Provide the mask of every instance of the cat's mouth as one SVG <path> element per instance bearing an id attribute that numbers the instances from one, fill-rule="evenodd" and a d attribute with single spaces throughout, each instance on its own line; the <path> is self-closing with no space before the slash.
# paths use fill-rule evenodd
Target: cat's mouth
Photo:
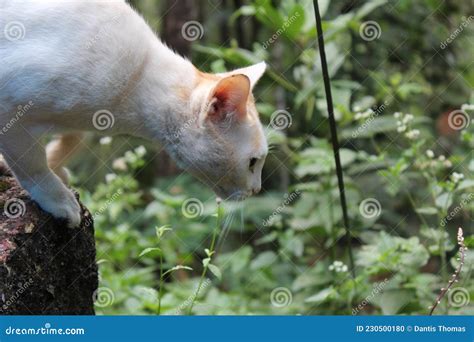
<path id="1" fill-rule="evenodd" d="M 218 196 L 219 197 L 225 201 L 242 201 L 246 199 L 251 195 L 251 191 L 245 191 L 241 190 L 233 191 L 227 191 L 222 188 L 223 187 L 218 187 L 215 191 Z"/>

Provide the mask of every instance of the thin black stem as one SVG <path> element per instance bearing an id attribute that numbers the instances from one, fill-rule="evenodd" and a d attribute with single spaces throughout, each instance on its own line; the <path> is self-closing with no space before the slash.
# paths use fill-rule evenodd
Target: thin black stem
<path id="1" fill-rule="evenodd" d="M 343 216 L 343 220 L 345 228 L 347 245 L 349 256 L 351 269 L 351 273 L 354 279 L 356 278 L 355 270 L 355 266 L 352 249 L 352 238 L 350 230 L 345 191 L 343 174 L 339 151 L 340 148 L 337 133 L 331 89 L 325 51 L 323 34 L 320 14 L 317 0 L 313 0 L 318 38 L 318 42 L 325 90 L 332 143 L 336 167 L 336 171 L 338 182 L 340 196 L 340 200 Z"/>

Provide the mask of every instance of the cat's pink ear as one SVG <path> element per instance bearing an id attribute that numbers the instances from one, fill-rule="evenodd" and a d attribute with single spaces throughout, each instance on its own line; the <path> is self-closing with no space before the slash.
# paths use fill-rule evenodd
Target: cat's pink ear
<path id="1" fill-rule="evenodd" d="M 246 75 L 240 74 L 236 74 L 224 78 L 219 81 L 213 90 L 207 115 L 212 121 L 222 121 L 229 115 L 235 115 L 237 119 L 242 119 L 246 116 L 247 106 L 247 102 L 250 92 L 251 85 L 250 84 L 250 80 Z"/>

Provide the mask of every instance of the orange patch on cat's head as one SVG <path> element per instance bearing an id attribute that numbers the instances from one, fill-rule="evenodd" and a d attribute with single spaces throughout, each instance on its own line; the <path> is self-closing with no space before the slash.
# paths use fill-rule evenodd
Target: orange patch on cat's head
<path id="1" fill-rule="evenodd" d="M 187 86 L 176 86 L 174 89 L 174 90 L 176 94 L 183 102 L 187 102 L 189 99 L 191 95 L 192 89 L 191 89 Z"/>
<path id="2" fill-rule="evenodd" d="M 185 84 L 181 86 L 176 86 L 174 89 L 175 93 L 181 100 L 185 102 L 189 100 L 193 91 L 197 88 L 204 86 L 210 86 L 216 83 L 220 78 L 215 75 L 203 72 L 195 68 L 195 75 L 193 84 L 190 86 L 189 84 Z"/>
<path id="3" fill-rule="evenodd" d="M 196 75 L 196 80 L 198 84 L 200 84 L 206 82 L 217 82 L 220 78 L 217 76 L 213 74 L 203 72 L 197 69 L 195 69 Z"/>

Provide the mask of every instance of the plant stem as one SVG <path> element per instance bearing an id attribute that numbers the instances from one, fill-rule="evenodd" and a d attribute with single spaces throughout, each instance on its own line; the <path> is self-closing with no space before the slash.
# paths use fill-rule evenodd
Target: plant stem
<path id="1" fill-rule="evenodd" d="M 445 230 L 441 223 L 445 215 L 438 210 L 437 212 L 437 216 L 439 224 L 438 225 L 438 229 L 440 237 L 439 242 L 440 262 L 442 283 L 444 284 L 448 282 L 447 264 L 447 260 L 445 248 L 445 242 L 443 237 Z M 424 176 L 428 183 L 434 182 L 432 183 L 436 185 L 438 181 L 435 175 L 428 174 Z M 436 194 L 431 186 L 429 191 L 431 195 L 434 206 L 437 207 L 436 200 Z M 445 314 L 449 313 L 448 312 L 448 308 L 449 307 L 445 306 Z M 449 198 L 450 194 L 449 195 L 446 203 L 449 203 Z"/>
<path id="2" fill-rule="evenodd" d="M 445 284 L 448 280 L 448 274 L 447 270 L 448 264 L 446 252 L 445 247 L 444 234 L 446 231 L 445 226 L 443 227 L 441 223 L 444 217 L 447 216 L 447 212 L 448 210 L 447 205 L 449 202 L 449 198 L 450 200 L 451 193 L 449 193 L 447 197 L 445 208 L 446 214 L 445 212 L 442 216 L 441 214 L 439 218 L 440 225 L 439 223 L 440 239 L 440 245 L 439 245 L 441 261 L 441 272 L 443 284 Z M 444 307 L 444 313 L 448 315 L 448 307 L 446 304 Z"/>
<path id="3" fill-rule="evenodd" d="M 427 222 L 423 216 L 423 215 L 417 212 L 416 209 L 417 207 L 413 198 L 408 190 L 405 190 L 405 194 L 406 193 L 410 203 L 413 209 L 420 220 L 426 227 L 430 227 L 429 226 Z"/>
<path id="4" fill-rule="evenodd" d="M 157 315 L 160 315 L 161 313 L 161 302 L 163 287 L 163 257 L 160 251 L 160 278 L 158 296 L 158 304 Z"/>
<path id="5" fill-rule="evenodd" d="M 331 190 L 330 178 L 328 176 L 327 189 L 324 190 L 328 192 L 328 202 L 329 218 L 329 222 L 331 229 L 331 239 L 332 239 L 330 251 L 331 255 L 331 261 L 334 262 L 336 258 L 336 253 L 335 246 L 337 231 L 334 223 L 333 206 Z"/>
<path id="6" fill-rule="evenodd" d="M 222 211 L 221 212 L 220 200 L 218 200 L 217 203 L 217 223 L 215 228 L 213 234 L 210 247 L 209 249 L 210 253 L 209 259 L 211 259 L 214 252 L 214 250 L 215 244 L 219 229 L 221 225 Z M 208 265 L 204 266 L 204 267 L 200 277 L 200 279 L 195 293 L 193 294 L 191 303 L 189 309 L 188 314 L 191 315 L 192 311 L 195 301 L 198 296 L 206 275 L 208 269 Z M 209 260 L 209 264 L 210 262 L 212 260 Z"/>
<path id="7" fill-rule="evenodd" d="M 436 308 L 446 294 L 451 288 L 455 282 L 457 282 L 460 276 L 461 271 L 465 261 L 465 253 L 467 249 L 465 246 L 463 232 L 462 228 L 458 228 L 458 232 L 457 239 L 458 240 L 460 259 L 459 257 L 460 263 L 456 269 L 453 275 L 446 288 L 442 288 L 441 291 L 431 309 L 429 313 L 430 317 L 433 314 Z M 446 315 L 447 313 L 447 306 L 446 308 Z"/>

